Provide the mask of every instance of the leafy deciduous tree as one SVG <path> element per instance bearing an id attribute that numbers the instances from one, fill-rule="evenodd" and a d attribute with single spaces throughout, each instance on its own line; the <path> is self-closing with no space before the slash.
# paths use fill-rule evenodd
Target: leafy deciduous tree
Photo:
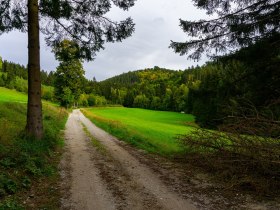
<path id="1" fill-rule="evenodd" d="M 61 105 L 67 107 L 79 99 L 81 92 L 82 84 L 85 80 L 84 75 L 85 72 L 83 68 L 81 60 L 76 56 L 78 52 L 78 45 L 74 42 L 67 40 L 63 40 L 58 46 L 54 48 L 55 56 L 56 54 L 56 59 L 60 61 L 60 65 L 56 68 L 54 85 L 55 89 L 55 95 Z"/>

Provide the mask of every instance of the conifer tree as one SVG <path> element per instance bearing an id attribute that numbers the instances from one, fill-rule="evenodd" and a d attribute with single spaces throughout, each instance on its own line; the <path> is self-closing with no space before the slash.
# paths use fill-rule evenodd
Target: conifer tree
<path id="1" fill-rule="evenodd" d="M 201 56 L 205 51 L 209 57 L 210 56 L 225 52 L 234 51 L 237 49 L 251 45 L 263 39 L 267 39 L 279 35 L 280 31 L 280 0 L 240 0 L 236 1 L 228 0 L 193 0 L 196 7 L 207 10 L 207 14 L 216 16 L 218 17 L 208 20 L 200 20 L 194 21 L 180 20 L 180 25 L 183 30 L 191 39 L 185 42 L 173 42 L 172 40 L 170 47 L 173 48 L 176 53 L 180 53 L 182 55 L 188 54 L 189 58 L 196 60 L 201 58 Z M 279 40 L 275 43 L 279 49 Z"/>
<path id="2" fill-rule="evenodd" d="M 134 29 L 134 25 L 131 18 L 118 22 L 112 21 L 106 16 L 113 4 L 125 10 L 134 5 L 135 0 L 39 0 L 0 0 L 0 35 L 5 32 L 9 32 L 13 30 L 19 30 L 23 32 L 28 32 L 28 97 L 27 120 L 26 130 L 28 134 L 37 138 L 41 139 L 43 135 L 42 108 L 41 99 L 40 62 L 40 44 L 39 46 L 40 31 L 45 35 L 47 44 L 53 47 L 59 44 L 62 40 L 67 39 L 75 41 L 78 45 L 79 52 L 77 56 L 83 59 L 92 60 L 97 52 L 102 49 L 105 42 L 110 42 L 121 41 L 131 35 Z"/>

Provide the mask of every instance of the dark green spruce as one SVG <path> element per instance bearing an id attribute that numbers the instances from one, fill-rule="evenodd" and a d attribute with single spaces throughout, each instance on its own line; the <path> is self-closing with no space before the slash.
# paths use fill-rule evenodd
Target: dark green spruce
<path id="1" fill-rule="evenodd" d="M 267 39 L 277 35 L 280 31 L 280 0 L 241 0 L 237 1 L 221 0 L 194 0 L 194 4 L 200 9 L 206 10 L 207 14 L 217 17 L 212 19 L 191 21 L 187 20 L 180 20 L 180 26 L 185 33 L 192 38 L 185 42 L 172 42 L 170 46 L 177 53 L 183 55 L 187 54 L 192 59 L 200 59 L 202 54 L 206 53 L 210 56 L 216 55 L 218 53 L 231 52 L 242 47 L 247 47 L 263 39 Z M 279 41 L 277 45 L 279 48 Z"/>

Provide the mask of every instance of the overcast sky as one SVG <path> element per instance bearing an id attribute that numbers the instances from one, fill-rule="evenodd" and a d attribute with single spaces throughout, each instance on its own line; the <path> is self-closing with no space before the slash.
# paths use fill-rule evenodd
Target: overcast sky
<path id="1" fill-rule="evenodd" d="M 194 20 L 206 18 L 205 12 L 194 7 L 191 0 L 137 0 L 135 6 L 125 12 L 118 8 L 114 8 L 106 15 L 114 20 L 122 20 L 130 16 L 134 21 L 135 25 L 135 33 L 129 38 L 120 43 L 111 43 L 105 45 L 105 50 L 98 53 L 95 60 L 88 63 L 84 63 L 84 68 L 86 72 L 86 77 L 90 79 L 94 77 L 99 81 L 125 72 L 158 66 L 174 70 L 185 69 L 190 66 L 205 63 L 205 58 L 198 62 L 193 62 L 185 57 L 174 53 L 172 49 L 168 48 L 170 44 L 170 40 L 177 41 L 186 41 L 187 37 L 182 31 L 179 26 L 179 19 L 190 20 Z M 0 36 L 0 55 L 4 59 L 25 65 L 27 64 L 27 34 L 14 31 Z M 41 68 L 48 71 L 55 70 L 58 64 L 50 48 L 46 46 L 43 37 L 41 37 Z"/>

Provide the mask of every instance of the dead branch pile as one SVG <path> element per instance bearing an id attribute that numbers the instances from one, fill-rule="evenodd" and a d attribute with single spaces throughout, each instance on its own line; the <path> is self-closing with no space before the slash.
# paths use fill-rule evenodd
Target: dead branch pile
<path id="1" fill-rule="evenodd" d="M 280 122 L 274 119 L 268 110 L 262 112 L 252 109 L 246 109 L 238 110 L 239 115 L 232 114 L 228 118 L 225 124 L 220 127 L 218 131 L 212 131 L 199 128 L 189 135 L 179 136 L 180 141 L 185 147 L 187 152 L 186 155 L 187 159 L 196 163 L 224 178 L 233 186 L 239 186 L 262 193 L 269 194 L 280 194 Z"/>

